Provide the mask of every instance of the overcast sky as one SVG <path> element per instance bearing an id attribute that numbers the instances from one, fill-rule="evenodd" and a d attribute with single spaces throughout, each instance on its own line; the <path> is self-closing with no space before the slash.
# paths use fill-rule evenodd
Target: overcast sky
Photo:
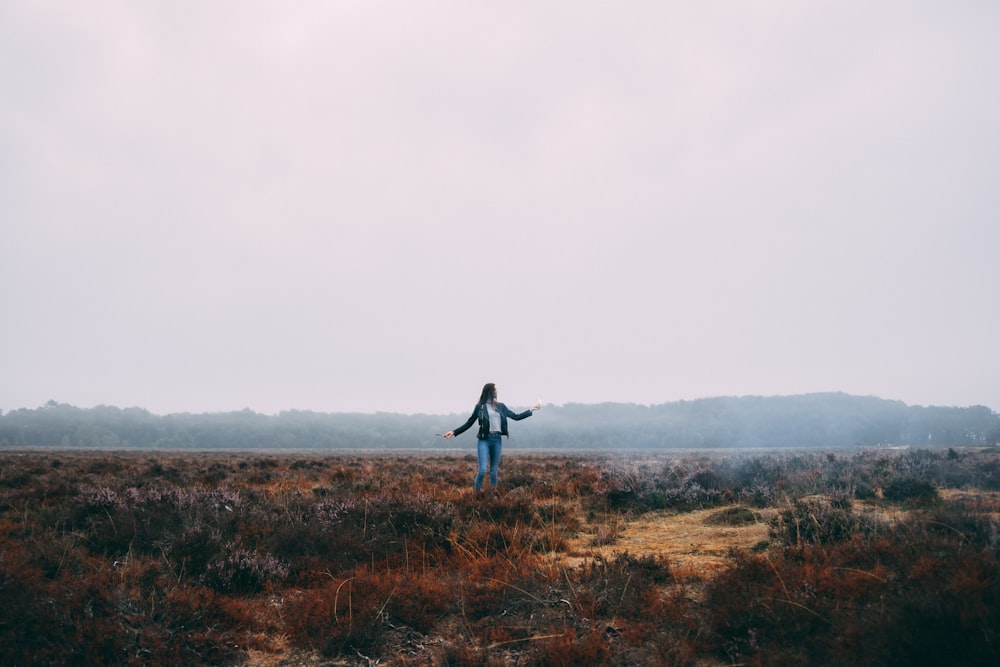
<path id="1" fill-rule="evenodd" d="M 304 409 L 335 412 L 465 413 L 489 380 L 512 407 L 545 402 L 665 402 L 711 396 L 842 391 L 925 405 L 1000 405 L 1000 2 L 982 1 L 749 2 L 433 1 L 227 2 L 6 0 L 0 4 L 0 409 L 35 408 L 49 401 L 143 407 L 157 413 Z"/>

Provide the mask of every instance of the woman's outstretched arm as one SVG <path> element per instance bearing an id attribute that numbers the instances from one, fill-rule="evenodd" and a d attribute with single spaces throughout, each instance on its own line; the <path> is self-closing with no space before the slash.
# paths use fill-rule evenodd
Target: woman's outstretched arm
<path id="1" fill-rule="evenodd" d="M 449 439 L 462 433 L 466 430 L 476 421 L 478 414 L 478 406 L 477 404 L 468 420 L 461 426 L 442 435 L 444 438 Z"/>

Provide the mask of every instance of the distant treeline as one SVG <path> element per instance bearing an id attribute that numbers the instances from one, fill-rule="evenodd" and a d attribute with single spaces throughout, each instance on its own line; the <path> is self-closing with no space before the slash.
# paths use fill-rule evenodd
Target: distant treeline
<path id="1" fill-rule="evenodd" d="M 620 403 L 548 405 L 530 419 L 512 425 L 510 445 L 519 449 L 728 448 L 751 447 L 836 447 L 906 445 L 923 446 L 1000 445 L 1000 416 L 987 407 L 921 407 L 873 397 L 859 397 L 836 392 L 777 397 L 727 397 L 692 400 L 650 406 Z M 434 435 L 458 427 L 469 414 L 435 415 L 369 414 L 290 411 L 268 416 L 248 410 L 224 413 L 155 415 L 144 409 L 102 406 L 85 409 L 51 401 L 43 407 L 0 413 L 0 447 L 223 449 L 378 449 L 466 447 L 473 452 L 475 428 L 449 442 Z"/>

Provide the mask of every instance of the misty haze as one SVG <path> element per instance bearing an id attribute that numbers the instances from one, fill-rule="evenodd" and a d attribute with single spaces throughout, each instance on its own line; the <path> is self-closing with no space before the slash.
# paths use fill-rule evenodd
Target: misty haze
<path id="1" fill-rule="evenodd" d="M 872 665 L 1000 665 L 1000 262 L 1000 188 L 1000 3 L 977 0 L 844 2 L 460 2 L 5 0 L 0 3 L 0 658 L 5 666 L 102 665 L 267 667 Z"/>

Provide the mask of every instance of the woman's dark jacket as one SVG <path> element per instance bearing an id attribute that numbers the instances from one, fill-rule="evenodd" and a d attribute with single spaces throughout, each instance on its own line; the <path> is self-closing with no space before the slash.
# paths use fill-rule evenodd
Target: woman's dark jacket
<path id="1" fill-rule="evenodd" d="M 468 420 L 464 424 L 453 431 L 455 436 L 459 435 L 465 431 L 478 419 L 479 424 L 478 439 L 487 439 L 490 425 L 486 402 L 477 404 Z M 520 420 L 531 416 L 532 412 L 530 409 L 520 413 L 514 413 L 504 404 L 497 401 L 494 405 L 495 410 L 500 414 L 501 422 L 501 435 L 508 436 L 507 417 L 516 420 Z"/>

